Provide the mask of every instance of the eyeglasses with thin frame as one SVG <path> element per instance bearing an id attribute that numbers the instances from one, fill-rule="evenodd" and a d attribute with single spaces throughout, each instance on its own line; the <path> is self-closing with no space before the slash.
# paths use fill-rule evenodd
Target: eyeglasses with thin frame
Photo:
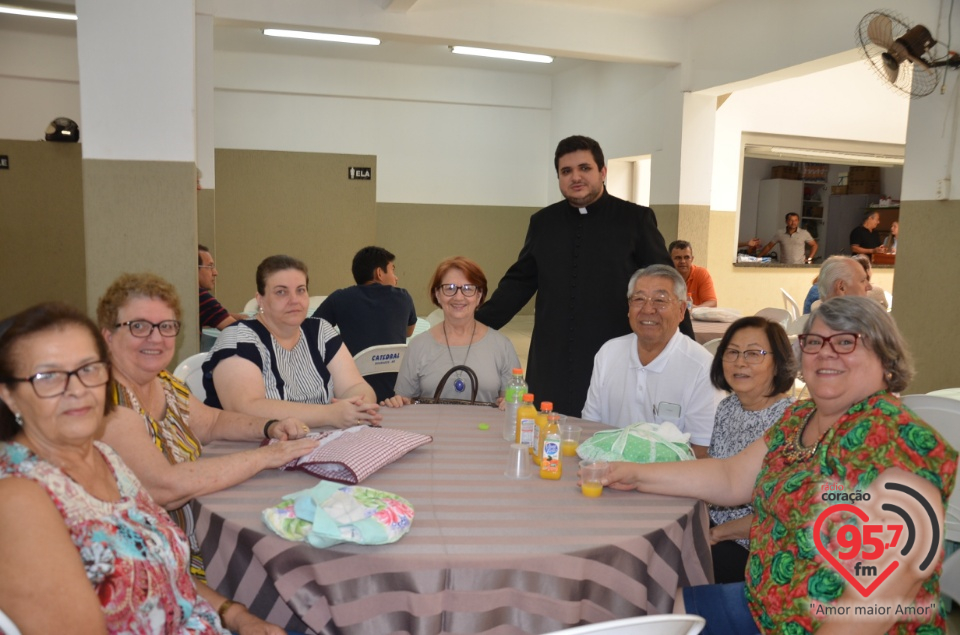
<path id="1" fill-rule="evenodd" d="M 721 361 L 729 363 L 736 363 L 742 354 L 745 363 L 752 365 L 757 365 L 761 364 L 764 358 L 769 352 L 762 349 L 749 349 L 741 351 L 729 348 L 724 351 Z"/>
<path id="2" fill-rule="evenodd" d="M 478 289 L 477 285 L 471 284 L 458 285 L 451 283 L 449 284 L 441 284 L 438 288 L 443 295 L 449 297 L 454 297 L 459 289 L 464 297 L 472 297 L 477 294 Z"/>
<path id="3" fill-rule="evenodd" d="M 628 298 L 628 302 L 631 307 L 642 309 L 648 302 L 651 303 L 655 311 L 659 312 L 663 312 L 672 304 L 676 302 L 676 300 L 665 295 L 651 298 L 641 295 L 634 295 Z"/>
<path id="4" fill-rule="evenodd" d="M 146 320 L 133 320 L 115 324 L 115 329 L 126 325 L 134 337 L 143 338 L 149 337 L 153 330 L 157 329 L 162 337 L 176 337 L 180 331 L 181 323 L 176 320 L 165 320 L 158 323 L 152 323 Z"/>
<path id="5" fill-rule="evenodd" d="M 5 381 L 20 382 L 29 382 L 37 396 L 41 398 L 51 398 L 59 396 L 65 393 L 71 376 L 76 376 L 83 385 L 89 388 L 101 386 L 107 383 L 109 379 L 109 363 L 104 361 L 96 361 L 82 366 L 72 371 L 50 371 L 40 372 L 26 378 L 10 378 Z"/>
<path id="6" fill-rule="evenodd" d="M 858 340 L 863 336 L 861 334 L 844 332 L 835 334 L 830 336 L 825 336 L 811 333 L 798 336 L 799 344 L 802 352 L 808 354 L 816 354 L 821 350 L 824 344 L 829 344 L 830 348 L 836 353 L 840 355 L 844 355 L 852 353 L 856 348 Z"/>
<path id="7" fill-rule="evenodd" d="M 211 264 L 202 265 L 198 265 L 198 268 L 214 269 L 215 268 L 215 264 L 213 263 L 209 263 Z"/>

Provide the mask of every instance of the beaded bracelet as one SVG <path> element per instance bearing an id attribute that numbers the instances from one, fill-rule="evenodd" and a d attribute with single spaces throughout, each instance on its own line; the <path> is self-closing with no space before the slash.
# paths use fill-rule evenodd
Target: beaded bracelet
<path id="1" fill-rule="evenodd" d="M 271 439 L 268 432 L 270 426 L 275 423 L 280 421 L 277 419 L 269 419 L 265 424 L 263 430 L 263 434 L 266 439 Z"/>

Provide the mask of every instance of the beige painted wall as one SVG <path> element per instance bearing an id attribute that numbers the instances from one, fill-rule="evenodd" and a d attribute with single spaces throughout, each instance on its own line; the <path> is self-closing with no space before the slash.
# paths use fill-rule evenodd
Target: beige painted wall
<path id="1" fill-rule="evenodd" d="M 178 338 L 178 360 L 199 351 L 199 324 L 192 316 L 198 315 L 196 254 L 197 226 L 196 168 L 192 162 L 97 160 L 84 159 L 82 163 L 84 240 L 88 306 L 93 313 L 99 298 L 113 281 L 123 272 L 154 272 L 174 285 L 179 292 L 183 316 L 181 332 Z"/>
<path id="2" fill-rule="evenodd" d="M 893 313 L 916 359 L 917 375 L 907 392 L 918 393 L 943 388 L 960 386 L 960 339 L 955 334 L 956 316 L 960 308 L 960 296 L 957 292 L 960 278 L 960 259 L 954 254 L 960 230 L 960 200 L 944 201 L 905 201 L 901 203 L 900 236 L 898 243 L 898 283 Z"/>
<path id="3" fill-rule="evenodd" d="M 376 188 L 376 157 L 365 155 L 343 155 L 220 149 L 216 151 L 216 214 L 215 257 L 219 273 L 216 296 L 230 311 L 240 311 L 256 292 L 255 277 L 256 267 L 267 255 L 286 254 L 303 260 L 309 269 L 311 295 L 326 295 L 335 289 L 353 284 L 350 267 L 353 256 L 361 247 L 375 243 L 377 235 Z M 374 177 L 371 181 L 348 180 L 348 167 L 371 167 Z"/>
<path id="4" fill-rule="evenodd" d="M 507 268 L 515 262 L 523 243 L 530 215 L 538 209 L 521 207 L 430 205 L 381 203 L 377 205 L 377 243 L 396 254 L 400 286 L 405 287 L 413 296 L 418 315 L 425 316 L 436 308 L 431 302 L 427 287 L 430 279 L 440 261 L 447 257 L 461 255 L 477 261 L 487 277 L 489 288 L 494 289 Z M 532 300 L 520 314 L 532 314 L 533 304 Z"/>
<path id="5" fill-rule="evenodd" d="M 85 310 L 87 306 L 85 273 L 82 183 L 80 167 L 81 151 L 79 144 L 48 143 L 41 141 L 22 141 L 0 140 L 0 154 L 8 156 L 10 168 L 0 172 L 0 296 L 3 300 L 0 319 L 42 301 L 53 300 L 63 301 Z"/>

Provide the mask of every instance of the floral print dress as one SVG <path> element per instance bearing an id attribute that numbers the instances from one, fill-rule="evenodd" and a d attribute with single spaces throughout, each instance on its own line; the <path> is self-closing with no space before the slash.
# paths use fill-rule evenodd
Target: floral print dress
<path id="1" fill-rule="evenodd" d="M 815 406 L 812 401 L 801 402 L 788 409 L 781 423 L 769 429 L 763 437 L 768 449 L 755 485 L 753 505 L 756 515 L 750 534 L 751 548 L 746 577 L 746 593 L 750 610 L 761 632 L 793 635 L 814 632 L 822 623 L 811 611 L 811 602 L 827 606 L 839 599 L 846 587 L 845 579 L 816 550 L 813 533 L 814 522 L 821 512 L 834 503 L 823 501 L 822 491 L 831 487 L 847 493 L 867 489 L 885 469 L 896 468 L 927 478 L 941 493 L 944 508 L 954 486 L 958 453 L 933 430 L 886 391 L 881 391 L 852 406 L 824 436 L 810 457 L 800 458 L 791 449 L 791 439 L 797 438 Z M 910 617 L 895 624 L 888 633 L 946 633 L 943 608 L 939 601 L 940 558 L 931 575 L 923 584 L 915 600 L 916 606 L 939 605 L 924 621 Z M 823 544 L 829 546 L 834 532 L 821 530 Z"/>
<path id="2" fill-rule="evenodd" d="M 184 535 L 167 513 L 152 500 L 129 469 L 110 447 L 95 441 L 95 446 L 112 470 L 117 482 L 120 498 L 117 502 L 103 501 L 91 495 L 57 467 L 39 458 L 24 445 L 14 442 L 0 443 L 0 478 L 26 478 L 38 483 L 48 494 L 62 516 L 84 566 L 88 580 L 98 595 L 104 612 L 109 633 L 144 635 L 177 634 L 206 634 L 227 635 L 213 607 L 198 595 L 188 569 L 190 553 Z"/>

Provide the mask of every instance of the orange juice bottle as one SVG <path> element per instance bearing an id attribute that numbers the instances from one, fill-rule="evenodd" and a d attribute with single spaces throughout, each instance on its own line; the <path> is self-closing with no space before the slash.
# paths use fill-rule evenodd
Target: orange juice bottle
<path id="1" fill-rule="evenodd" d="M 559 415 L 551 412 L 548 416 L 548 421 L 542 433 L 542 448 L 540 466 L 540 478 L 555 480 L 562 478 L 561 446 L 561 439 L 559 429 Z"/>
<path id="2" fill-rule="evenodd" d="M 533 403 L 534 399 L 533 393 L 527 393 L 523 395 L 523 403 L 517 412 L 516 437 L 516 443 L 525 445 L 529 448 L 533 443 L 533 436 L 537 411 Z"/>
<path id="3" fill-rule="evenodd" d="M 530 448 L 530 455 L 532 462 L 539 467 L 542 453 L 543 441 L 543 431 L 547 424 L 548 416 L 552 411 L 553 406 L 552 402 L 544 401 L 541 404 L 541 410 L 536 414 L 533 442 Z"/>

